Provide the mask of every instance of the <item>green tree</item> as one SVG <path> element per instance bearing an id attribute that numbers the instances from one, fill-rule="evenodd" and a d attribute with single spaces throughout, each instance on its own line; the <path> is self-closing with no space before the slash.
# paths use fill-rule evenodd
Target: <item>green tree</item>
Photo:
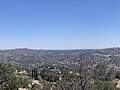
<path id="1" fill-rule="evenodd" d="M 32 84 L 29 80 L 30 79 L 24 78 L 20 78 L 22 77 L 18 78 L 19 82 L 19 86 L 23 88 L 29 88 L 29 86 L 27 85 Z"/>
<path id="2" fill-rule="evenodd" d="M 36 80 L 38 80 L 38 72 L 37 68 L 33 68 L 35 69 L 32 69 L 32 78 Z"/>
<path id="3" fill-rule="evenodd" d="M 98 64 L 94 70 L 95 79 L 98 80 L 98 79 L 104 81 L 105 81 L 107 74 L 108 65 L 106 64 Z"/>
<path id="4" fill-rule="evenodd" d="M 4 63 L 0 63 L 0 90 L 17 90 L 19 86 L 19 82 L 16 77 L 15 74 L 15 67 L 13 65 Z"/>
<path id="5" fill-rule="evenodd" d="M 116 72 L 114 68 L 115 67 L 111 67 L 111 69 L 110 67 L 107 73 L 107 75 L 105 79 L 107 81 L 113 81 L 111 80 L 115 79 Z"/>
<path id="6" fill-rule="evenodd" d="M 97 84 L 97 90 L 115 90 L 116 86 L 115 85 L 112 81 L 97 81 L 96 86 Z"/>
<path id="7" fill-rule="evenodd" d="M 116 78 L 120 80 L 120 72 L 119 70 L 116 74 Z"/>

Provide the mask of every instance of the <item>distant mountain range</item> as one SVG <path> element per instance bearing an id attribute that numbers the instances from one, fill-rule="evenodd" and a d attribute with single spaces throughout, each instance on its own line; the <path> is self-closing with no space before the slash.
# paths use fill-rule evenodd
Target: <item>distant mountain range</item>
<path id="1" fill-rule="evenodd" d="M 117 64 L 115 65 L 120 65 L 120 48 L 109 48 L 105 49 L 90 49 L 74 50 L 42 50 L 26 49 L 18 49 L 4 50 L 0 50 L 0 61 L 3 62 L 9 62 L 21 67 L 29 67 L 39 65 L 49 64 L 66 65 L 70 65 L 75 64 L 75 61 L 79 59 L 81 54 L 84 54 L 86 60 L 93 60 L 99 63 L 99 62 L 106 61 L 108 63 Z"/>

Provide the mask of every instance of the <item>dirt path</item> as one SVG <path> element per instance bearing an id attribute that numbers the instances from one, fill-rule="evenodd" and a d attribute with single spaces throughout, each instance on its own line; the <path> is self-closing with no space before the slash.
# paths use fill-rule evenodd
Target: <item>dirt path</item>
<path id="1" fill-rule="evenodd" d="M 118 83 L 116 87 L 119 88 L 120 88 L 120 80 L 118 80 L 117 83 Z"/>
<path id="2" fill-rule="evenodd" d="M 17 90 L 29 90 L 25 88 L 24 88 L 20 88 Z"/>

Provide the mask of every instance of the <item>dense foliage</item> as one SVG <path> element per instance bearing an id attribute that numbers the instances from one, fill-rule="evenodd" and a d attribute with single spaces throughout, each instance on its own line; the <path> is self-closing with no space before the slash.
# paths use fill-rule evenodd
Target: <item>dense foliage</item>
<path id="1" fill-rule="evenodd" d="M 15 76 L 15 67 L 10 64 L 6 64 L 0 63 L 0 90 L 17 90 L 17 89 L 19 85 L 19 83 L 16 77 Z"/>
<path id="2" fill-rule="evenodd" d="M 72 68 L 54 65 L 47 65 L 43 66 L 35 67 L 32 69 L 28 69 L 24 70 L 22 67 L 22 71 L 20 68 L 17 68 L 11 64 L 7 63 L 0 63 L 0 90 L 18 90 L 18 88 L 25 88 L 29 90 L 51 90 L 49 89 L 56 90 L 119 90 L 119 88 L 116 88 L 117 82 L 117 80 L 120 80 L 120 72 L 119 70 L 115 68 L 113 64 L 102 63 L 94 64 L 93 62 L 89 61 L 89 62 L 84 60 L 83 62 L 81 57 L 76 63 L 77 63 L 76 67 Z M 17 69 L 17 73 L 16 71 Z"/>

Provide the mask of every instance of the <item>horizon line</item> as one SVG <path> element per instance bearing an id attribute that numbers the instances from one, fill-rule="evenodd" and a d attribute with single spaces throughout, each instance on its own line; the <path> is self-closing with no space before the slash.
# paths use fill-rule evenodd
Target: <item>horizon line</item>
<path id="1" fill-rule="evenodd" d="M 45 48 L 41 49 L 43 48 L 32 48 L 20 47 L 21 48 L 17 47 L 19 48 L 12 48 L 0 49 L 1 50 L 10 50 L 21 49 L 25 49 L 38 50 L 93 50 L 106 49 L 116 48 L 120 48 L 120 47 L 112 47 L 100 48 L 73 48 L 69 49 L 71 48 L 66 49 L 68 48 L 64 49 L 55 49 Z"/>

